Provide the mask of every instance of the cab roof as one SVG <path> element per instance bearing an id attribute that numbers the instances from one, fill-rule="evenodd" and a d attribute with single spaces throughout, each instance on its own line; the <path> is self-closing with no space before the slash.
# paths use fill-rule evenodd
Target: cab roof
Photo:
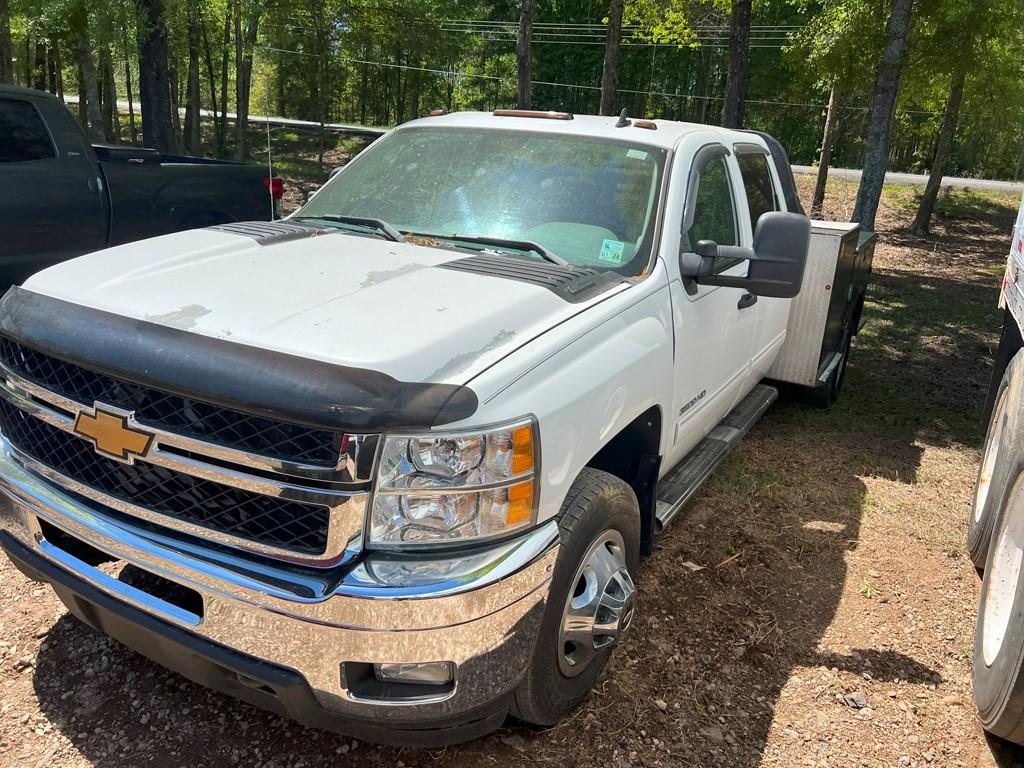
<path id="1" fill-rule="evenodd" d="M 749 132 L 732 130 L 710 125 L 663 120 L 650 120 L 634 117 L 629 118 L 632 124 L 624 127 L 617 127 L 620 118 L 616 116 L 572 115 L 570 119 L 553 117 L 564 113 L 551 113 L 537 112 L 537 116 L 512 116 L 488 112 L 454 112 L 418 119 L 402 124 L 397 130 L 415 126 L 436 126 L 531 131 L 613 139 L 671 149 L 686 135 L 698 132 L 717 134 L 720 141 L 728 145 L 738 142 L 762 144 L 760 137 Z M 657 126 L 653 129 L 639 127 L 636 122 Z"/>

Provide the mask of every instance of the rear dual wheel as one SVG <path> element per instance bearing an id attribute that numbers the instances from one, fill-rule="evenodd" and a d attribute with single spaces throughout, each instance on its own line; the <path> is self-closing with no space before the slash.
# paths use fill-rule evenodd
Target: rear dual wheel
<path id="1" fill-rule="evenodd" d="M 848 329 L 844 335 L 838 351 L 840 357 L 825 382 L 815 387 L 803 389 L 803 401 L 813 407 L 825 409 L 829 408 L 838 400 L 845 376 L 852 341 L 852 337 Z"/>
<path id="2" fill-rule="evenodd" d="M 522 720 L 539 725 L 552 725 L 566 716 L 582 701 L 605 667 L 614 647 L 633 621 L 636 598 L 634 582 L 639 558 L 640 519 L 636 495 L 625 482 L 607 473 L 587 468 L 582 471 L 568 494 L 560 514 L 560 551 L 554 570 L 548 600 L 531 663 L 515 695 L 513 713 Z"/>

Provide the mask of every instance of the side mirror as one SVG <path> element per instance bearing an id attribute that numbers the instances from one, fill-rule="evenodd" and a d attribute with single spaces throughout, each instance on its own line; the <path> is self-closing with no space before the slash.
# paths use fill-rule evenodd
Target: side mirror
<path id="1" fill-rule="evenodd" d="M 755 295 L 768 297 L 791 298 L 799 294 L 806 262 L 810 235 L 810 220 L 801 214 L 782 212 L 770 212 L 762 215 L 758 221 L 752 249 L 733 246 L 720 246 L 710 241 L 698 241 L 695 252 L 680 254 L 681 274 L 702 285 L 708 285 L 741 288 Z M 712 275 L 715 257 L 742 259 L 750 262 L 747 276 Z"/>
<path id="2" fill-rule="evenodd" d="M 709 240 L 699 240 L 696 244 L 693 252 L 680 254 L 680 262 L 681 274 L 694 279 L 713 275 L 715 258 L 719 255 L 719 247 L 716 242 Z"/>
<path id="3" fill-rule="evenodd" d="M 311 189 L 307 194 L 307 202 L 311 201 L 319 191 L 319 188 L 315 189 Z"/>
<path id="4" fill-rule="evenodd" d="M 328 181 L 341 171 L 343 170 L 344 166 L 338 166 L 340 167 L 335 167 L 329 172 Z"/>

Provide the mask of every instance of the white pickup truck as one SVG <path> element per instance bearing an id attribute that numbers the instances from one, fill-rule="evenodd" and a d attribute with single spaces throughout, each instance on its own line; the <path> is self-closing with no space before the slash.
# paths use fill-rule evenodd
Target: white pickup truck
<path id="1" fill-rule="evenodd" d="M 819 405 L 835 400 L 859 319 L 872 251 L 853 225 L 809 222 L 800 209 L 787 159 L 776 141 L 761 134 L 674 122 L 503 111 L 435 116 L 405 124 L 372 144 L 288 220 L 197 229 L 96 252 L 39 273 L 0 300 L 0 545 L 24 574 L 51 584 L 73 615 L 191 679 L 307 723 L 392 743 L 442 744 L 493 731 L 510 714 L 534 724 L 553 724 L 572 710 L 592 687 L 636 612 L 636 569 L 657 535 L 777 396 L 765 377 L 803 386 Z"/>
<path id="2" fill-rule="evenodd" d="M 1003 329 L 995 359 L 986 411 L 989 419 L 968 530 L 968 549 L 975 566 L 983 576 L 973 658 L 974 695 L 984 729 L 1001 738 L 1024 745 L 1024 567 L 1024 406 L 1024 343 L 1022 339 L 1024 312 L 1024 202 L 1022 198 L 999 300 L 1004 310 Z"/>

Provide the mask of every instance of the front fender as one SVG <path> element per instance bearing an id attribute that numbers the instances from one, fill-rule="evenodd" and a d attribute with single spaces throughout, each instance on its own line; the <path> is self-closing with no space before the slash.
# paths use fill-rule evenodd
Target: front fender
<path id="1" fill-rule="evenodd" d="M 472 418 L 474 424 L 494 423 L 531 413 L 538 419 L 540 434 L 540 493 L 538 522 L 555 517 L 573 480 L 596 454 L 638 416 L 655 405 L 668 414 L 672 400 L 673 364 L 673 330 L 667 280 L 662 272 L 592 308 L 543 335 L 496 366 L 469 384 L 480 396 L 481 407 Z M 664 434 L 658 444 L 664 449 Z"/>

